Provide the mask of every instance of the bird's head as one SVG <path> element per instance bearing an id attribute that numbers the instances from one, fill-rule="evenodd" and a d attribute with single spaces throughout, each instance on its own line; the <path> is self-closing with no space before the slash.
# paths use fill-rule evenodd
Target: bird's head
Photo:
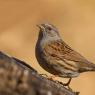
<path id="1" fill-rule="evenodd" d="M 43 38 L 52 38 L 50 39 L 54 38 L 59 37 L 59 34 L 57 28 L 51 24 L 45 23 L 43 24 L 36 25 L 40 28 L 40 33 L 42 34 Z"/>

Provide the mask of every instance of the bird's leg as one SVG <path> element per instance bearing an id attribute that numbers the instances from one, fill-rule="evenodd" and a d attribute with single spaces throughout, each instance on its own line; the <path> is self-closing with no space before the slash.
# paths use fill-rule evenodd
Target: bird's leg
<path id="1" fill-rule="evenodd" d="M 65 86 L 69 86 L 72 78 L 70 78 L 68 82 L 63 84 Z"/>
<path id="2" fill-rule="evenodd" d="M 69 86 L 72 79 L 71 77 L 68 82 L 63 84 L 63 85 L 68 87 L 69 90 L 73 91 L 71 87 Z"/>
<path id="3" fill-rule="evenodd" d="M 58 82 L 64 86 L 69 86 L 72 78 L 71 77 L 67 83 L 60 82 Z"/>
<path id="4" fill-rule="evenodd" d="M 71 77 L 67 83 L 63 83 L 63 86 L 67 86 L 69 90 L 75 93 L 75 95 L 79 95 L 80 92 L 73 91 L 71 87 L 69 86 L 72 79 Z"/>
<path id="5" fill-rule="evenodd" d="M 67 86 L 68 88 L 68 89 L 72 90 L 69 85 L 70 85 L 71 79 L 72 79 L 71 77 L 67 83 L 64 83 L 54 80 L 55 77 L 59 77 L 56 75 L 49 76 L 46 74 L 40 74 L 40 75 L 45 77 L 49 80 L 53 81 L 57 83 L 59 83 L 64 86 Z"/>
<path id="6" fill-rule="evenodd" d="M 72 79 L 71 77 L 67 83 L 59 82 L 59 81 L 57 82 L 64 86 L 67 86 L 69 90 L 72 90 L 69 85 L 70 85 L 71 79 Z"/>

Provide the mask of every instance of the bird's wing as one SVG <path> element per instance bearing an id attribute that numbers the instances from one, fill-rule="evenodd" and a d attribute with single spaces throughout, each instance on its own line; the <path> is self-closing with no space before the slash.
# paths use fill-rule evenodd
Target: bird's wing
<path id="1" fill-rule="evenodd" d="M 52 55 L 50 56 L 57 59 L 60 59 L 72 61 L 82 63 L 80 62 L 85 63 L 89 63 L 89 61 L 87 60 L 81 55 L 77 52 L 72 49 L 71 50 L 71 46 L 70 48 L 66 43 L 61 40 L 56 40 L 58 41 L 52 41 L 46 45 L 44 49 L 46 51 L 44 52 L 48 52 L 46 54 Z"/>

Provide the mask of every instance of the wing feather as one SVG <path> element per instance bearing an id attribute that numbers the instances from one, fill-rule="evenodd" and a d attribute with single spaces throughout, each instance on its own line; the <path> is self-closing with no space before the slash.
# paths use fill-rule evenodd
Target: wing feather
<path id="1" fill-rule="evenodd" d="M 61 59 L 66 60 L 64 59 L 71 61 L 80 62 L 84 63 L 88 63 L 90 61 L 87 60 L 81 55 L 77 52 L 70 48 L 72 47 L 68 46 L 65 42 L 62 41 L 64 40 L 58 40 L 56 41 L 52 41 L 46 45 L 45 44 L 45 49 L 48 53 L 46 54 L 52 55 L 50 56 L 58 59 Z"/>

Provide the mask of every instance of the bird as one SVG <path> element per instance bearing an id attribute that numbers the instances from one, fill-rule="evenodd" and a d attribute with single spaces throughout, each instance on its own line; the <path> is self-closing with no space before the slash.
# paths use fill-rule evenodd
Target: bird
<path id="1" fill-rule="evenodd" d="M 77 77 L 81 74 L 80 73 L 91 71 L 95 71 L 95 64 L 89 61 L 82 55 L 76 51 L 71 48 L 62 38 L 59 33 L 59 31 L 54 25 L 47 23 L 40 23 L 42 24 L 38 24 L 37 27 L 39 27 L 39 32 L 38 37 L 35 48 L 35 52 L 36 58 L 41 67 L 47 71 L 48 72 L 54 75 L 55 76 L 61 77 L 64 78 L 69 78 L 69 80 L 66 84 L 65 82 L 65 86 L 68 86 L 70 83 L 72 78 Z"/>

